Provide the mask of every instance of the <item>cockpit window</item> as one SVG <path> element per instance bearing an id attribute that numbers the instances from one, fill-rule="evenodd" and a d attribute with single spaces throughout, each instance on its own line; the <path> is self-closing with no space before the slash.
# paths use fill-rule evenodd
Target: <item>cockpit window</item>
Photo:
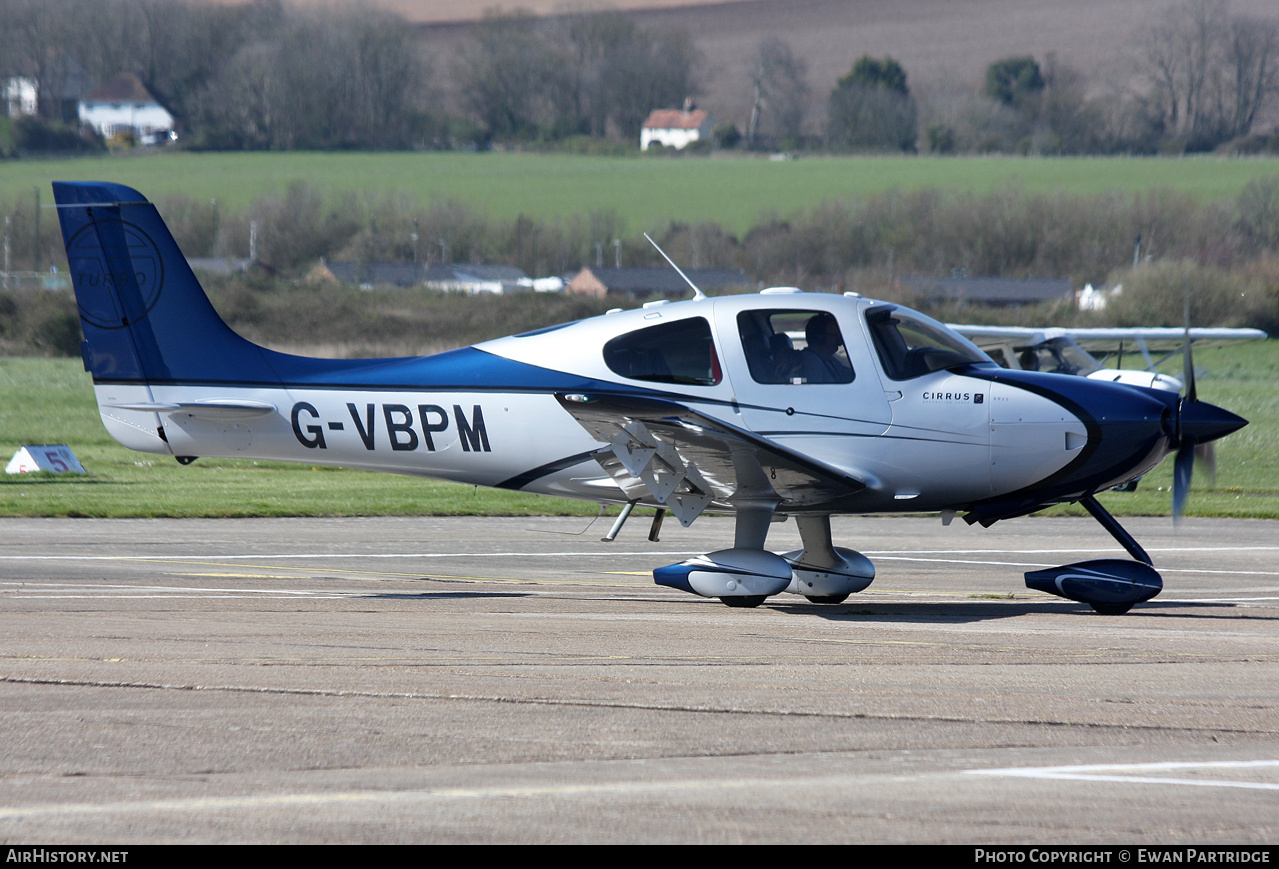
<path id="1" fill-rule="evenodd" d="M 906 312 L 893 306 L 871 308 L 865 315 L 876 351 L 888 377 L 894 380 L 912 379 L 931 372 L 968 364 L 992 365 L 990 358 L 962 338 L 927 320 L 917 319 Z"/>
<path id="2" fill-rule="evenodd" d="M 1071 340 L 1066 338 L 1054 338 L 1037 345 L 1017 348 L 1019 367 L 1024 370 L 1040 371 L 1054 373 L 1073 374 L 1085 376 L 1101 368 L 1097 360 Z"/>
<path id="3" fill-rule="evenodd" d="M 777 384 L 847 383 L 855 378 L 836 318 L 831 313 L 808 310 L 752 310 L 739 313 L 737 318 L 744 351 L 752 378 L 758 383 Z"/>
<path id="4" fill-rule="evenodd" d="M 715 385 L 722 381 L 722 371 L 714 346 L 708 321 L 704 318 L 694 317 L 643 328 L 612 339 L 605 344 L 603 354 L 605 363 L 612 372 L 626 378 L 655 382 L 700 385 Z"/>

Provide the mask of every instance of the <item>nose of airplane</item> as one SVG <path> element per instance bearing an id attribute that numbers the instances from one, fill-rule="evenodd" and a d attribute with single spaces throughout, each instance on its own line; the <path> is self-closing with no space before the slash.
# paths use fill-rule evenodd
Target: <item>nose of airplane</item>
<path id="1" fill-rule="evenodd" d="M 1083 484 L 1103 489 L 1114 483 L 1143 474 L 1172 453 L 1193 454 L 1194 448 L 1231 434 L 1249 423 L 1242 417 L 1210 403 L 1161 391 L 1134 388 L 1108 389 L 1113 384 L 1103 384 L 1098 388 L 1071 383 L 1074 390 L 1069 395 L 1090 418 L 1091 452 L 1079 460 L 1066 477 L 1070 485 Z"/>
<path id="2" fill-rule="evenodd" d="M 1039 394 L 1073 415 L 1087 430 L 1086 441 L 1066 464 L 1032 486 L 1011 492 L 1007 497 L 973 510 L 980 522 L 1029 512 L 1030 505 L 1075 500 L 1138 478 L 1175 453 L 1181 454 L 1175 489 L 1184 503 L 1196 446 L 1221 438 L 1248 424 L 1246 420 L 1222 408 L 1171 392 L 1059 375 L 1024 372 L 998 372 L 997 382 L 1011 387 L 1004 402 L 1001 390 L 992 390 L 992 422 L 997 408 L 1015 409 L 1016 390 Z M 1061 449 L 1037 431 L 1046 449 Z M 1067 449 L 1081 441 L 1066 436 Z M 1024 439 L 1034 426 L 1017 433 Z M 997 428 L 992 425 L 992 446 Z"/>
<path id="3" fill-rule="evenodd" d="M 1180 439 L 1188 439 L 1196 444 L 1204 444 L 1228 435 L 1247 425 L 1248 421 L 1237 415 L 1220 407 L 1205 402 L 1193 400 L 1184 400 L 1179 408 L 1178 431 Z"/>

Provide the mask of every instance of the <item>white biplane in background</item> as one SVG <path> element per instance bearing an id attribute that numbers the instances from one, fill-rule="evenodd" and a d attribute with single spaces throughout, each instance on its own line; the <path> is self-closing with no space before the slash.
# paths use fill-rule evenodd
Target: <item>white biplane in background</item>
<path id="1" fill-rule="evenodd" d="M 1103 559 L 1026 573 L 1026 584 L 1116 614 L 1157 594 L 1163 585 L 1147 554 L 1094 497 L 1145 473 L 1171 454 L 1177 453 L 1176 511 L 1184 499 L 1195 446 L 1228 435 L 1247 421 L 1195 397 L 1110 382 L 999 368 L 981 349 L 941 324 L 901 306 L 850 295 L 836 296 L 776 287 L 759 294 L 660 302 L 426 357 L 386 359 L 316 359 L 283 354 L 252 344 L 219 318 L 153 205 L 133 189 L 109 183 L 61 182 L 54 191 L 85 338 L 82 351 L 106 429 L 124 446 L 189 462 L 195 456 L 235 456 L 362 468 L 625 505 L 622 519 L 637 504 L 669 511 L 687 527 L 705 511 L 735 515 L 735 546 L 654 570 L 655 582 L 739 606 L 756 606 L 772 595 L 788 591 L 819 603 L 836 603 L 871 584 L 875 567 L 861 553 L 832 544 L 830 517 L 835 514 L 936 512 L 986 526 L 1061 502 L 1080 502 L 1133 558 Z M 764 548 L 771 522 L 794 516 L 803 548 L 777 555 Z"/>
<path id="2" fill-rule="evenodd" d="M 1003 367 L 1016 370 L 1027 370 L 1076 375 L 1096 379 L 1181 392 L 1184 386 L 1180 379 L 1155 371 L 1158 365 L 1182 352 L 1186 345 L 1187 331 L 1182 328 L 1157 327 L 1113 328 L 1047 328 L 946 324 L 972 341 Z M 1189 341 L 1194 347 L 1203 348 L 1267 339 L 1267 332 L 1250 328 L 1196 328 L 1189 329 Z M 1122 369 L 1124 354 L 1139 353 L 1145 364 L 1145 369 Z M 1104 367 L 1111 357 L 1115 357 L 1115 367 Z M 1151 354 L 1163 354 L 1158 360 Z"/>

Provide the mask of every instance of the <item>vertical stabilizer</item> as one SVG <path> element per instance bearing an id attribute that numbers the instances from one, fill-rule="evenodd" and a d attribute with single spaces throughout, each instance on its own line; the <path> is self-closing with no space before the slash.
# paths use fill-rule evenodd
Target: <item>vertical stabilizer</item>
<path id="1" fill-rule="evenodd" d="M 240 337 L 225 324 L 214 309 L 153 204 L 132 188 L 110 183 L 58 182 L 52 183 L 85 340 L 83 347 L 86 367 L 97 382 L 153 384 L 210 381 L 273 382 L 278 380 L 261 348 Z"/>

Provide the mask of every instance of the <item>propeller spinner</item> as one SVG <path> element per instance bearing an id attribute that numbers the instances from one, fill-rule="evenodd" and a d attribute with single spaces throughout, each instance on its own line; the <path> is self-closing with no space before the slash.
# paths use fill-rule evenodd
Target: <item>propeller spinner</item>
<path id="1" fill-rule="evenodd" d="M 1169 444 L 1177 450 L 1175 459 L 1173 489 L 1173 517 L 1176 522 L 1183 515 L 1197 456 L 1206 460 L 1215 479 L 1215 451 L 1210 443 L 1247 425 L 1247 420 L 1219 407 L 1198 400 L 1189 329 L 1187 302 L 1187 322 L 1183 356 L 1185 393 L 1179 403 L 1174 437 L 1176 441 Z"/>

